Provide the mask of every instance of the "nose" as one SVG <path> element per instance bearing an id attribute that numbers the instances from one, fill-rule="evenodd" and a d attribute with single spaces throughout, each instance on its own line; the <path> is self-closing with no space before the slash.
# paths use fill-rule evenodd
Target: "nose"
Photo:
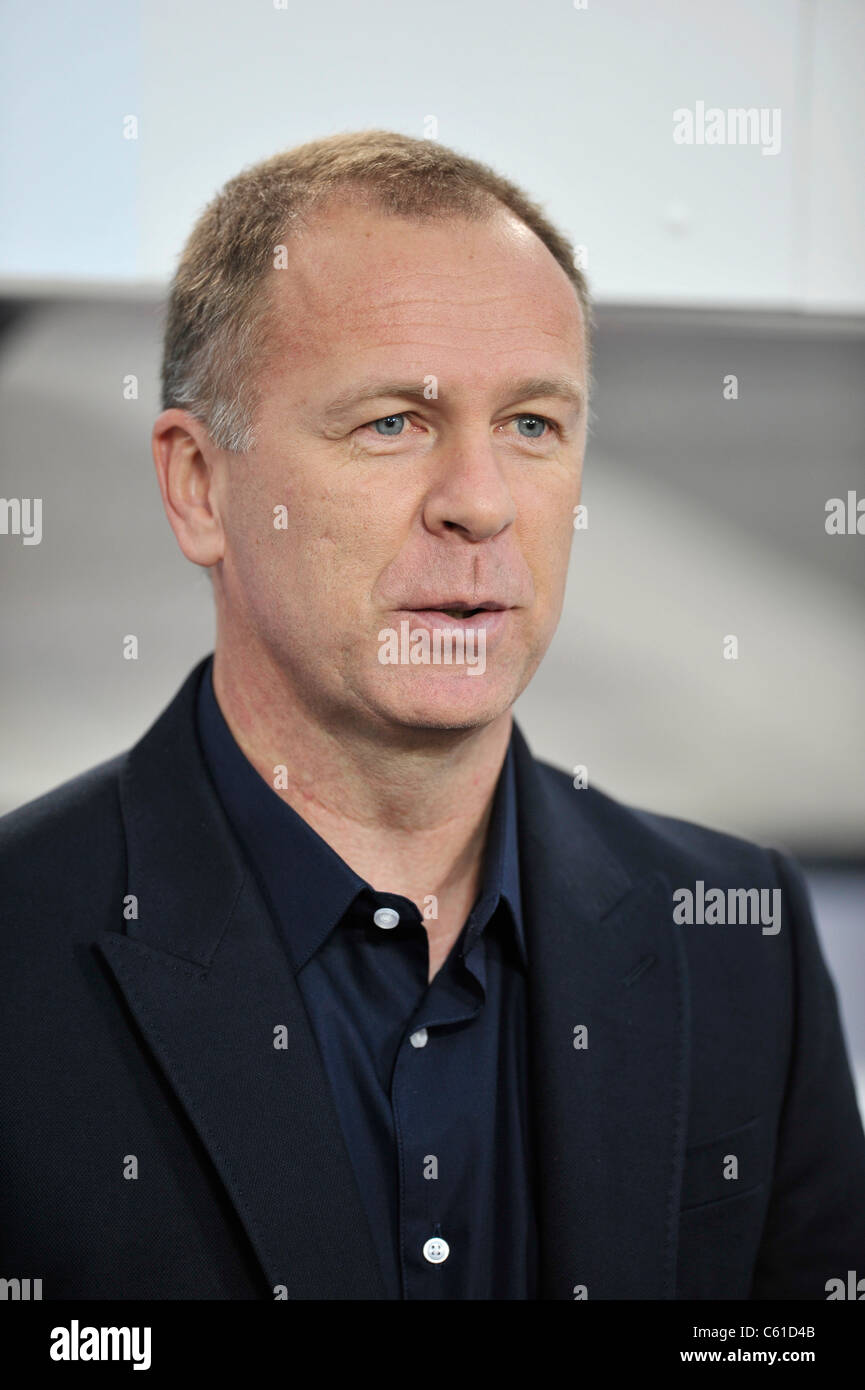
<path id="1" fill-rule="evenodd" d="M 428 530 L 437 535 L 458 534 L 473 542 L 490 540 L 511 525 L 515 518 L 515 503 L 501 464 L 489 439 L 469 439 L 465 436 L 460 440 L 453 440 L 437 467 L 437 473 L 424 502 L 424 521 Z"/>

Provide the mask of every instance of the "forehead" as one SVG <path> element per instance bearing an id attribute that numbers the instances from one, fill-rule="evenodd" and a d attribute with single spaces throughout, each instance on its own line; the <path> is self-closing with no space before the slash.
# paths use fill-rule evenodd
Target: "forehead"
<path id="1" fill-rule="evenodd" d="M 366 365 L 415 365 L 433 373 L 446 357 L 450 368 L 477 361 L 479 355 L 509 371 L 532 362 L 539 370 L 554 364 L 578 371 L 583 367 L 584 328 L 581 308 L 572 282 L 541 240 L 506 208 L 499 209 L 480 222 L 459 218 L 417 220 L 383 214 L 366 208 L 339 205 L 319 214 L 302 235 L 289 241 L 287 269 L 271 271 L 269 288 L 275 365 L 313 371 L 325 363 L 332 373 L 363 360 Z"/>

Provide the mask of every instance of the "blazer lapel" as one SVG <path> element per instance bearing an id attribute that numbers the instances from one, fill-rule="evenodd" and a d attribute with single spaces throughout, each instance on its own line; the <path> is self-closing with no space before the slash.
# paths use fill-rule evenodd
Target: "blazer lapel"
<path id="1" fill-rule="evenodd" d="M 270 1288 L 285 1286 L 289 1299 L 383 1299 L 385 1295 L 369 1228 L 323 1066 L 295 980 L 254 880 L 248 873 L 206 771 L 197 742 L 194 702 L 204 661 L 190 675 L 173 702 L 129 754 L 121 778 L 121 802 L 128 844 L 128 893 L 136 896 L 138 918 L 102 934 L 98 943 L 144 1035 L 208 1151 L 255 1250 Z M 273 1045 L 283 1029 L 286 1047 Z"/>
<path id="2" fill-rule="evenodd" d="M 543 1297 L 551 1299 L 674 1299 L 677 1222 L 686 1129 L 688 1066 L 686 961 L 683 945 L 672 923 L 671 887 L 658 871 L 632 880 L 584 814 L 589 793 L 557 785 L 538 768 L 517 728 L 515 732 L 522 889 L 529 959 L 532 1058 Z M 575 1048 L 575 1028 L 584 1027 L 586 1047 Z"/>

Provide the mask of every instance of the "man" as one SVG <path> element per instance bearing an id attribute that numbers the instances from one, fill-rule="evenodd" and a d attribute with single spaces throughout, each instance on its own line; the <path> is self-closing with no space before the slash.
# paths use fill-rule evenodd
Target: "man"
<path id="1" fill-rule="evenodd" d="M 631 810 L 533 759 L 510 714 L 547 648 L 559 619 L 585 449 L 590 317 L 587 289 L 568 242 L 521 192 L 487 168 L 432 143 L 377 131 L 313 142 L 244 172 L 226 186 L 192 231 L 171 290 L 154 454 L 164 509 L 184 555 L 213 578 L 216 645 L 137 746 L 3 820 L 4 982 L 3 1273 L 43 1280 L 44 1298 L 317 1299 L 825 1299 L 828 1281 L 865 1266 L 865 1146 L 836 1006 L 798 870 L 783 855 L 682 822 Z"/>

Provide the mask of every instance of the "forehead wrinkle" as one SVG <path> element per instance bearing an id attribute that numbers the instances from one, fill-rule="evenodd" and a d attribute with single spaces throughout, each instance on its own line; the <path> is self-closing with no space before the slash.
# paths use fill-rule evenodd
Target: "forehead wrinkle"
<path id="1" fill-rule="evenodd" d="M 451 311 L 469 311 L 475 320 L 469 327 L 460 329 L 461 334 L 497 331 L 503 334 L 535 332 L 566 340 L 570 335 L 574 309 L 577 332 L 583 327 L 582 316 L 575 293 L 567 294 L 568 284 L 554 294 L 549 285 L 534 286 L 533 267 L 527 267 L 524 282 L 516 289 L 479 294 L 459 293 L 453 280 L 497 274 L 489 266 L 441 269 L 412 265 L 396 270 L 392 265 L 375 268 L 361 267 L 361 277 L 367 272 L 366 282 L 353 271 L 346 286 L 335 265 L 336 275 L 322 274 L 322 266 L 306 265 L 294 281 L 288 302 L 277 292 L 274 305 L 281 332 L 299 345 L 316 340 L 326 348 L 328 336 L 357 334 L 374 329 L 378 335 L 382 315 L 413 310 L 418 316 L 399 325 L 398 331 L 410 333 L 436 326 L 451 327 Z M 500 326 L 495 321 L 497 309 L 511 301 L 525 311 L 525 304 L 518 304 L 529 292 L 532 296 L 533 318 Z M 398 283 L 422 276 L 438 284 L 451 283 L 452 294 L 431 288 L 422 290 Z M 376 337 L 375 348 L 393 345 L 393 340 Z M 430 343 L 429 347 L 450 346 Z"/>
<path id="2" fill-rule="evenodd" d="M 567 311 L 561 312 L 559 306 L 534 306 L 535 311 L 530 318 L 524 318 L 525 307 L 521 306 L 523 316 L 502 322 L 491 300 L 476 304 L 454 306 L 437 299 L 426 301 L 405 301 L 416 313 L 418 304 L 425 303 L 428 307 L 427 314 L 393 321 L 393 310 L 403 308 L 394 302 L 387 304 L 354 305 L 341 320 L 336 318 L 319 319 L 320 325 L 331 324 L 345 334 L 375 333 L 374 347 L 391 346 L 399 342 L 392 334 L 427 333 L 433 329 L 459 330 L 460 345 L 473 335 L 495 333 L 501 336 L 519 334 L 524 343 L 526 334 L 537 334 L 566 341 L 573 335 L 579 335 L 582 327 L 580 319 L 573 319 Z M 471 309 L 471 320 L 467 323 L 455 321 L 449 309 Z M 453 349 L 454 343 L 428 342 L 424 347 Z"/>
<path id="3" fill-rule="evenodd" d="M 275 354 L 277 369 L 290 357 L 301 367 L 303 358 L 310 368 L 325 358 L 333 363 L 360 350 L 410 352 L 414 362 L 406 361 L 407 373 L 396 362 L 384 367 L 380 380 L 408 382 L 416 370 L 423 376 L 433 369 L 425 363 L 435 355 L 452 353 L 456 348 L 491 351 L 500 359 L 524 353 L 532 338 L 536 347 L 547 341 L 579 352 L 583 326 L 580 307 L 566 295 L 541 294 L 531 299 L 531 316 L 526 320 L 526 304 L 519 291 L 487 293 L 476 299 L 450 303 L 447 296 L 431 289 L 422 292 L 404 285 L 401 292 L 392 274 L 373 282 L 396 290 L 385 304 L 369 289 L 347 298 L 337 285 L 312 276 L 306 268 L 304 289 L 310 293 L 304 304 L 277 296 L 274 335 L 281 340 Z M 496 321 L 496 307 L 511 300 L 519 318 L 503 324 Z M 409 269 L 405 275 L 420 274 L 439 280 L 450 273 L 431 269 Z M 451 310 L 471 315 L 468 325 L 455 322 Z M 393 322 L 394 314 L 404 311 L 409 315 L 404 322 Z M 445 330 L 445 340 L 438 340 L 435 330 Z M 459 329 L 459 344 L 451 335 Z M 490 335 L 500 340 L 491 346 Z"/>
<path id="4" fill-rule="evenodd" d="M 372 256 L 357 263 L 347 258 L 344 251 L 331 262 L 326 257 L 321 264 L 309 263 L 297 277 L 297 282 L 320 298 L 337 297 L 345 292 L 347 281 L 353 292 L 361 291 L 373 295 L 392 295 L 394 303 L 442 302 L 442 290 L 427 290 L 416 282 L 430 281 L 437 285 L 471 280 L 481 282 L 475 292 L 471 286 L 461 286 L 477 304 L 497 303 L 530 292 L 557 302 L 570 300 L 569 289 L 576 303 L 576 294 L 571 283 L 557 265 L 536 264 L 516 265 L 508 258 L 502 263 L 465 266 L 459 264 L 443 266 L 419 263 L 415 260 L 402 266 L 395 266 L 391 257 L 377 265 Z M 503 278 L 518 275 L 518 282 L 510 290 L 499 288 Z M 491 282 L 491 292 L 484 293 L 484 281 Z M 555 278 L 555 287 L 551 281 L 551 273 Z"/>
<path id="5" fill-rule="evenodd" d="M 460 335 L 474 331 L 497 331 L 501 334 L 535 332 L 566 338 L 573 332 L 579 335 L 584 328 L 582 312 L 575 297 L 531 291 L 531 317 L 525 318 L 527 290 L 524 286 L 516 290 L 486 294 L 476 298 L 469 295 L 459 298 L 443 293 L 391 295 L 385 298 L 383 290 L 354 291 L 350 305 L 337 297 L 324 307 L 323 320 L 331 324 L 341 322 L 344 331 L 361 331 L 372 327 L 379 333 L 382 317 L 406 314 L 405 320 L 388 326 L 409 332 L 436 326 L 448 328 L 459 326 Z M 467 313 L 472 317 L 469 325 L 454 325 L 454 318 Z M 518 318 L 502 322 L 502 313 L 508 314 L 509 306 Z"/>

